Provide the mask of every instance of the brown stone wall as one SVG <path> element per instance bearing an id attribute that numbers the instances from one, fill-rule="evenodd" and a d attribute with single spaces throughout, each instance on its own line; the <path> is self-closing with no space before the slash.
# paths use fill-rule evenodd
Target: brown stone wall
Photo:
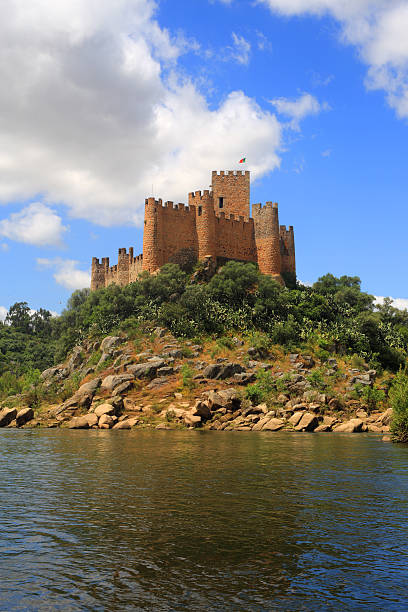
<path id="1" fill-rule="evenodd" d="M 220 212 L 224 212 L 226 216 L 233 214 L 237 216 L 244 216 L 247 220 L 250 215 L 250 175 L 249 171 L 242 172 L 240 171 L 219 171 L 212 171 L 212 186 L 214 205 L 217 216 Z M 219 198 L 223 197 L 223 208 L 219 208 Z"/>
<path id="2" fill-rule="evenodd" d="M 281 270 L 280 236 L 278 212 L 278 205 L 268 201 L 264 207 L 259 204 L 255 204 L 252 208 L 254 222 L 256 249 L 257 247 L 257 259 L 259 268 L 262 273 L 271 275 L 276 278 L 279 282 L 283 282 L 280 276 Z"/>
<path id="3" fill-rule="evenodd" d="M 173 202 L 166 202 L 163 207 L 161 200 L 150 199 L 146 202 L 145 215 L 145 222 L 143 246 L 143 270 L 153 272 L 169 261 L 176 261 L 179 253 L 187 250 L 198 256 L 198 243 L 195 219 L 196 212 L 194 207 L 187 207 L 183 204 L 174 205 Z"/>
<path id="4" fill-rule="evenodd" d="M 216 219 L 215 227 L 216 239 L 216 254 L 218 258 L 234 259 L 242 261 L 248 261 L 257 262 L 257 257 L 254 232 L 254 225 L 252 219 L 245 221 L 243 216 L 227 218 L 225 214 L 221 213 Z"/>
<path id="5" fill-rule="evenodd" d="M 281 261 L 282 272 L 287 272 L 296 275 L 295 251 L 293 226 L 289 226 L 288 231 L 285 226 L 280 226 L 280 239 Z"/>

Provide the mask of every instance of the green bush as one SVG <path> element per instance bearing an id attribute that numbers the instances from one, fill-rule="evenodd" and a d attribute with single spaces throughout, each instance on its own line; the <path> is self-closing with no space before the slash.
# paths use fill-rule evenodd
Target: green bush
<path id="1" fill-rule="evenodd" d="M 312 387 L 320 392 L 324 392 L 328 389 L 330 385 L 325 374 L 319 369 L 315 369 L 306 377 L 308 381 L 312 386 Z"/>
<path id="2" fill-rule="evenodd" d="M 256 405 L 265 402 L 269 401 L 276 388 L 275 382 L 270 371 L 266 371 L 262 369 L 257 372 L 256 379 L 257 379 L 255 383 L 251 384 L 246 387 L 246 396 L 252 403 Z"/>
<path id="3" fill-rule="evenodd" d="M 195 384 L 193 379 L 194 377 L 194 371 L 190 365 L 188 364 L 183 364 L 181 368 L 182 384 L 183 388 L 190 389 L 194 388 Z"/>
<path id="4" fill-rule="evenodd" d="M 400 370 L 396 376 L 390 389 L 389 396 L 390 407 L 391 407 L 393 411 L 391 425 L 391 429 L 393 441 L 397 442 L 408 443 L 408 373 L 406 368 Z"/>

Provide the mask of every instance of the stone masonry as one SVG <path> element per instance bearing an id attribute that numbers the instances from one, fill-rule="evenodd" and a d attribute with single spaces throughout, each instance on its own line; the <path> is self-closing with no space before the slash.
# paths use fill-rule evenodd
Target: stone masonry
<path id="1" fill-rule="evenodd" d="M 163 204 L 162 199 L 149 198 L 145 200 L 143 254 L 135 257 L 131 247 L 128 254 L 125 248 L 119 249 L 118 263 L 110 267 L 109 258 L 98 259 L 93 257 L 91 291 L 114 283 L 123 286 L 136 280 L 141 271 L 155 272 L 163 265 L 170 262 L 186 265 L 208 258 L 219 264 L 229 260 L 235 260 L 257 263 L 261 272 L 270 275 L 282 284 L 285 274 L 296 275 L 294 236 L 293 226 L 279 226 L 278 204 L 270 202 L 252 205 L 252 219 L 250 215 L 250 171 L 212 171 L 212 189 L 189 193 L 188 206 L 167 201 Z"/>

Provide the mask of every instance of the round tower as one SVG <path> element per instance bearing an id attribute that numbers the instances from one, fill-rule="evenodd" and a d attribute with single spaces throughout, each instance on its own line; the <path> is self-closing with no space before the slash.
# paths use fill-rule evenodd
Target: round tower
<path id="1" fill-rule="evenodd" d="M 284 284 L 281 275 L 280 231 L 278 213 L 278 205 L 268 201 L 264 207 L 253 207 L 253 214 L 258 265 L 261 273 L 271 275 L 280 283 Z"/>
<path id="2" fill-rule="evenodd" d="M 161 265 L 161 251 L 160 226 L 162 207 L 162 200 L 156 200 L 152 197 L 145 200 L 145 213 L 144 224 L 143 247 L 143 271 L 147 271 L 151 273 L 159 269 Z"/>
<path id="3" fill-rule="evenodd" d="M 210 255 L 215 261 L 216 255 L 215 213 L 212 194 L 209 190 L 205 190 L 203 194 L 199 191 L 194 193 L 194 197 L 191 198 L 191 202 L 196 206 L 196 226 L 198 242 L 198 259 L 201 260 Z"/>

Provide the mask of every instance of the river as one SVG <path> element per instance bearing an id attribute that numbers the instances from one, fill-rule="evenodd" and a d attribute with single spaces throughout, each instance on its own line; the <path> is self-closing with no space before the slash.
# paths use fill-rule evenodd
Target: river
<path id="1" fill-rule="evenodd" d="M 370 434 L 296 434 L 252 432 L 5 430 L 0 431 L 0 611 L 138 611 L 283 611 L 408 610 L 408 447 L 389 444 Z"/>

